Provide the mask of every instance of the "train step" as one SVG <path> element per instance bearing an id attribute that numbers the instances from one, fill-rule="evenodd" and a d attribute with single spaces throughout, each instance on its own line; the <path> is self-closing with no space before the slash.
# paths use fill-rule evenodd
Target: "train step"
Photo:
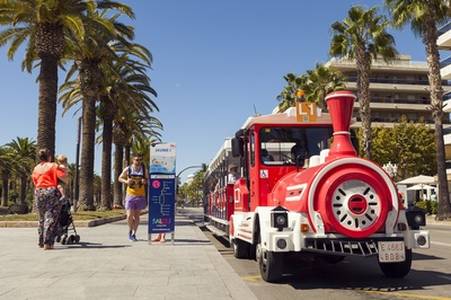
<path id="1" fill-rule="evenodd" d="M 228 237 L 227 233 L 217 228 L 212 225 L 208 224 L 206 224 L 206 228 L 215 235 L 217 236 L 224 237 Z"/>

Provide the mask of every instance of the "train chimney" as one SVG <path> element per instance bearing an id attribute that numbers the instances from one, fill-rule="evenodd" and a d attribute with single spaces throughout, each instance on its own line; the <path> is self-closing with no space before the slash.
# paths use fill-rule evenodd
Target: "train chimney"
<path id="1" fill-rule="evenodd" d="M 336 91 L 326 96 L 325 100 L 332 120 L 333 132 L 333 140 L 327 160 L 331 160 L 337 158 L 345 156 L 358 156 L 351 142 L 350 135 L 350 124 L 352 115 L 354 100 L 355 102 L 356 96 L 350 91 Z"/>

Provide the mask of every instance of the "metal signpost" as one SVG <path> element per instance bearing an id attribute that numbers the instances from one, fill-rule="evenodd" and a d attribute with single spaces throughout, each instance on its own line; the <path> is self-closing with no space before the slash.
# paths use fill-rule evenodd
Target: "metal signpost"
<path id="1" fill-rule="evenodd" d="M 171 233 L 171 243 L 174 244 L 175 221 L 176 173 L 175 175 L 176 157 L 176 145 L 171 142 L 166 144 L 158 144 L 150 149 L 150 168 L 149 197 L 148 240 L 150 245 L 152 240 L 151 234 Z"/>

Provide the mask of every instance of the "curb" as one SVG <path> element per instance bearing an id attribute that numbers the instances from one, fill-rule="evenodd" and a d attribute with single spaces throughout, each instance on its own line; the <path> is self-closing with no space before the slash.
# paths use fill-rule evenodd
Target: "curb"
<path id="1" fill-rule="evenodd" d="M 126 219 L 126 215 L 123 215 L 114 217 L 107 218 L 103 218 L 99 219 L 89 220 L 76 221 L 74 222 L 76 227 L 94 227 Z M 0 221 L 0 228 L 37 228 L 37 221 Z"/>
<path id="2" fill-rule="evenodd" d="M 451 221 L 447 220 L 443 221 L 436 221 L 434 215 L 430 216 L 427 216 L 426 219 L 426 226 L 429 225 L 436 226 L 451 227 Z"/>

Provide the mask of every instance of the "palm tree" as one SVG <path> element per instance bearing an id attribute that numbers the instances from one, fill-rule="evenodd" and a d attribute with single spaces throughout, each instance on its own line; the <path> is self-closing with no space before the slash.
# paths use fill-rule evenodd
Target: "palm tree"
<path id="1" fill-rule="evenodd" d="M 144 114 L 138 111 L 131 111 L 128 107 L 124 107 L 116 113 L 113 128 L 114 136 L 113 138 L 115 146 L 114 163 L 114 175 L 115 179 L 114 184 L 114 206 L 118 207 L 122 206 L 123 193 L 121 184 L 117 180 L 124 167 L 124 147 L 133 140 L 135 144 L 138 143 L 144 143 L 148 141 L 154 142 L 160 140 L 160 135 L 159 131 L 163 129 L 163 126 L 160 121 L 149 113 Z"/>
<path id="2" fill-rule="evenodd" d="M 80 0 L 58 0 L 50 1 L 28 0 L 5 0 L 0 3 L 0 25 L 6 25 L 6 29 L 0 32 L 0 47 L 10 42 L 7 57 L 12 60 L 22 44 L 26 43 L 26 52 L 22 67 L 31 73 L 34 62 L 38 59 L 40 71 L 38 76 L 39 86 L 38 127 L 37 142 L 39 148 L 48 148 L 53 154 L 55 147 L 55 128 L 58 80 L 58 65 L 65 51 L 65 42 L 69 37 L 77 41 L 83 39 L 84 33 L 83 17 L 90 1 Z"/>
<path id="3" fill-rule="evenodd" d="M 306 80 L 307 79 L 305 75 L 300 76 L 296 76 L 296 75 L 292 73 L 289 73 L 283 77 L 287 84 L 283 89 L 281 93 L 276 97 L 279 102 L 278 108 L 281 113 L 287 110 L 287 109 L 296 105 L 297 98 L 296 94 L 298 90 L 303 90 Z"/>
<path id="4" fill-rule="evenodd" d="M 449 199 L 448 186 L 445 161 L 445 150 L 443 136 L 443 91 L 441 82 L 440 67 L 440 58 L 437 46 L 437 23 L 441 23 L 448 20 L 448 13 L 450 6 L 448 1 L 436 0 L 385 0 L 386 5 L 391 13 L 392 17 L 392 21 L 395 26 L 400 27 L 410 23 L 413 32 L 422 37 L 425 47 L 429 71 L 429 76 L 428 76 L 430 88 L 432 113 L 435 126 L 435 139 L 437 155 L 437 166 L 439 189 L 439 201 L 438 206 L 437 219 L 451 218 L 451 205 Z"/>
<path id="5" fill-rule="evenodd" d="M 4 207 L 8 206 L 9 186 L 9 181 L 11 173 L 11 169 L 13 164 L 13 159 L 12 155 L 11 150 L 9 147 L 5 146 L 1 146 L 0 149 L 0 173 L 2 184 L 2 197 L 1 206 L 5 206 Z"/>
<path id="6" fill-rule="evenodd" d="M 324 102 L 326 95 L 334 91 L 339 90 L 345 88 L 343 75 L 337 70 L 333 68 L 325 66 L 321 64 L 317 64 L 315 69 L 307 71 L 306 75 L 307 75 L 305 83 L 303 89 L 305 93 L 305 97 L 308 102 L 314 102 L 318 104 L 322 109 L 326 109 L 326 106 Z"/>
<path id="7" fill-rule="evenodd" d="M 150 87 L 150 80 L 144 72 L 145 68 L 128 57 L 125 56 L 113 65 L 114 72 L 106 76 L 105 93 L 101 98 L 100 111 L 100 115 L 103 124 L 102 137 L 102 142 L 103 146 L 102 153 L 102 204 L 103 208 L 110 209 L 112 205 L 111 196 L 111 163 L 113 134 L 113 120 L 119 110 L 123 110 L 130 107 L 136 111 L 140 111 L 144 113 L 150 112 L 158 108 L 147 93 L 156 96 L 156 92 Z M 144 60 L 150 62 L 150 55 L 145 55 Z"/>
<path id="8" fill-rule="evenodd" d="M 124 37 L 132 39 L 133 35 L 133 30 L 129 27 L 116 21 L 117 16 L 106 18 L 104 12 L 94 11 L 90 11 L 87 21 L 85 36 L 81 43 L 69 43 L 70 54 L 75 62 L 70 69 L 66 78 L 66 83 L 62 86 L 61 91 L 66 94 L 61 97 L 65 111 L 80 101 L 82 102 L 83 128 L 80 176 L 80 204 L 79 209 L 84 210 L 95 210 L 93 199 L 94 191 L 94 161 L 95 139 L 96 117 L 96 103 L 101 97 L 104 68 L 110 68 L 111 62 L 118 58 L 112 48 L 113 42 L 117 40 L 125 41 Z M 124 9 L 125 5 L 117 6 L 117 10 L 125 11 L 129 17 L 133 17 L 133 13 L 130 8 Z M 71 80 L 72 76 L 77 75 L 76 80 Z M 116 8 L 113 4 L 110 9 Z"/>
<path id="9" fill-rule="evenodd" d="M 357 70 L 357 90 L 360 107 L 360 115 L 363 129 L 364 147 L 364 152 L 367 158 L 371 159 L 371 127 L 369 93 L 369 77 L 372 60 L 381 57 L 387 62 L 396 57 L 397 53 L 394 38 L 386 31 L 389 24 L 384 16 L 378 15 L 377 8 L 371 8 L 367 10 L 359 6 L 354 6 L 348 12 L 348 16 L 341 22 L 336 22 L 331 25 L 333 35 L 330 47 L 330 55 L 338 57 L 343 57 L 356 60 Z"/>
<path id="10" fill-rule="evenodd" d="M 22 138 L 18 137 L 6 145 L 9 147 L 12 157 L 14 161 L 14 169 L 20 181 L 20 190 L 19 199 L 21 210 L 25 213 L 27 212 L 28 206 L 26 202 L 26 198 L 28 186 L 30 175 L 35 163 L 36 151 L 36 143 L 28 138 Z"/>

